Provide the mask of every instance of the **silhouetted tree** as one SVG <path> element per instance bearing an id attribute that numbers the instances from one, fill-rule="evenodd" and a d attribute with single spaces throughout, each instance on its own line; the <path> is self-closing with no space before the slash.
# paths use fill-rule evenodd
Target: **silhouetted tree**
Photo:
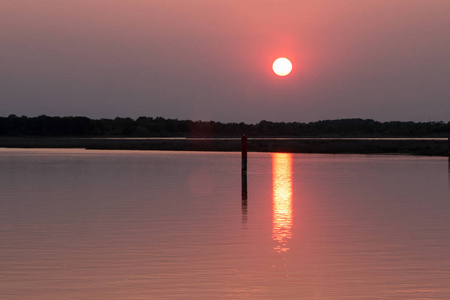
<path id="1" fill-rule="evenodd" d="M 450 133 L 450 123 L 438 122 L 430 122 L 422 123 L 393 121 L 384 123 L 368 119 L 357 119 L 323 120 L 309 123 L 291 122 L 274 122 L 263 120 L 256 124 L 236 123 L 225 123 L 210 121 L 196 121 L 147 117 L 142 116 L 134 120 L 130 118 L 101 119 L 95 120 L 84 117 L 52 117 L 44 115 L 30 118 L 12 114 L 7 117 L 0 117 L 0 136 L 109 136 L 132 137 L 162 137 L 166 136 L 197 137 L 238 137 L 244 130 L 249 136 L 258 137 L 363 137 L 448 137 Z"/>

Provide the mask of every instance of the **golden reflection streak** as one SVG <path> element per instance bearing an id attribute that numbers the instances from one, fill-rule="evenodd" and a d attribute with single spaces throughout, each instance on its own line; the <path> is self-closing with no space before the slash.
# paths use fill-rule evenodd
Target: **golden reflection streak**
<path id="1" fill-rule="evenodd" d="M 273 191 L 273 227 L 272 238 L 277 244 L 274 248 L 275 251 L 279 253 L 288 251 L 287 241 L 292 237 L 291 227 L 292 229 L 292 154 L 286 153 L 273 153 L 272 156 Z"/>

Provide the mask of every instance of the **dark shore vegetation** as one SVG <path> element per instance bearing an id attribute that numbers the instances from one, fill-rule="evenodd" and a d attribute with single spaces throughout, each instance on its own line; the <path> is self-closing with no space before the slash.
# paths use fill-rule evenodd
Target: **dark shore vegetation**
<path id="1" fill-rule="evenodd" d="M 33 136 L 50 137 L 239 137 L 244 130 L 250 137 L 381 137 L 448 137 L 450 133 L 450 123 L 438 122 L 380 122 L 368 119 L 354 119 L 326 120 L 308 123 L 298 122 L 272 122 L 264 120 L 256 124 L 236 123 L 225 123 L 210 121 L 198 121 L 145 117 L 140 117 L 136 119 L 127 118 L 103 119 L 92 119 L 85 117 L 55 117 L 45 116 L 31 117 L 11 115 L 7 117 L 0 117 L 0 136 L 17 137 Z"/>
<path id="2" fill-rule="evenodd" d="M 76 148 L 122 150 L 164 150 L 187 151 L 240 151 L 240 135 L 245 131 L 249 137 L 248 150 L 254 152 L 328 153 L 379 154 L 403 154 L 437 156 L 447 156 L 449 152 L 449 144 L 447 138 L 450 134 L 450 123 L 436 122 L 421 123 L 407 122 L 378 122 L 373 120 L 351 119 L 319 121 L 307 123 L 293 122 L 289 123 L 262 121 L 256 124 L 208 122 L 145 117 L 141 117 L 135 120 L 128 118 L 102 119 L 95 120 L 84 117 L 56 117 L 42 116 L 30 118 L 11 115 L 7 117 L 0 117 L 0 147 L 15 148 Z"/>

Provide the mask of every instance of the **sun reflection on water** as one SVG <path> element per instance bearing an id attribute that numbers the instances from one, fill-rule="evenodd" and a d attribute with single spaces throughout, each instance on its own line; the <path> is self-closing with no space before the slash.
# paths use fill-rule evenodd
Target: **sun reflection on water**
<path id="1" fill-rule="evenodd" d="M 291 227 L 292 229 L 292 154 L 284 153 L 273 153 L 272 156 L 273 191 L 273 226 L 272 239 L 278 244 L 274 247 L 274 251 L 280 253 L 288 251 L 289 249 L 287 242 L 292 236 Z"/>

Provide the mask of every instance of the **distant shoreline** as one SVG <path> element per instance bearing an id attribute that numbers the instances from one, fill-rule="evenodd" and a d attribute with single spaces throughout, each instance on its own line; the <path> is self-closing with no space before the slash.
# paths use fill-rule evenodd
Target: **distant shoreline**
<path id="1" fill-rule="evenodd" d="M 399 154 L 433 156 L 449 156 L 449 143 L 447 138 L 248 138 L 248 152 L 274 152 L 307 153 L 352 154 Z M 36 137 L 0 137 L 0 147 L 5 148 L 80 148 L 100 150 L 160 150 L 183 151 L 241 151 L 241 145 L 240 138 L 119 138 L 78 138 L 66 137 L 62 138 Z"/>

